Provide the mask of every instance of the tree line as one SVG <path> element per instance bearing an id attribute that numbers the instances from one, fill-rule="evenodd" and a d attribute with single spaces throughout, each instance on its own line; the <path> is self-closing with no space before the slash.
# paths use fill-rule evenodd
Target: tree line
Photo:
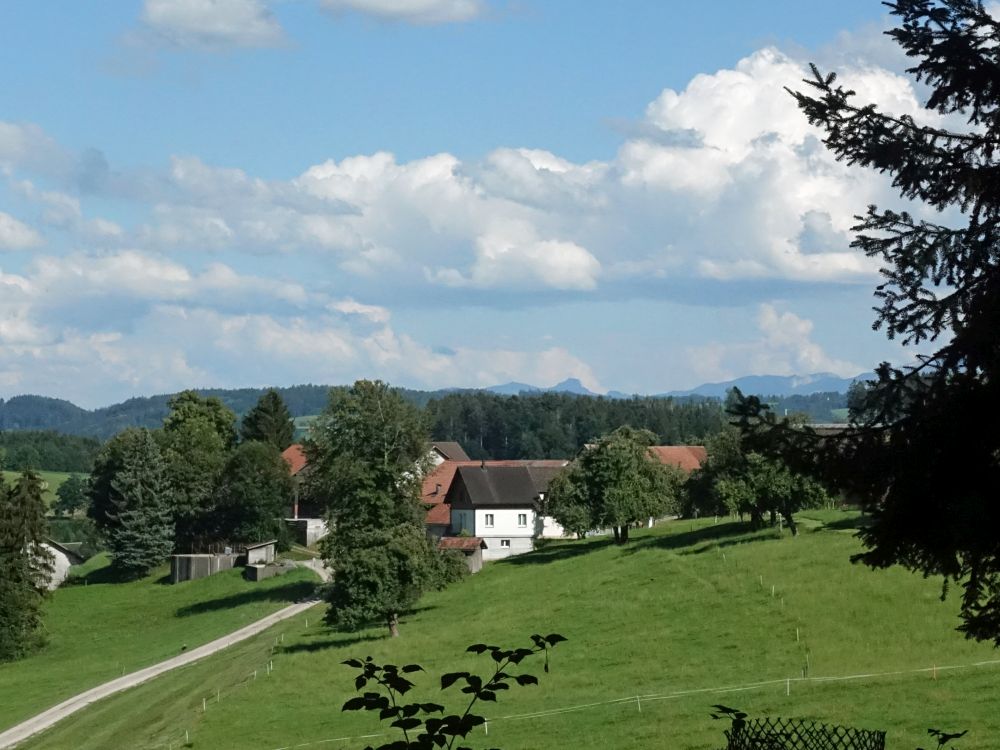
<path id="1" fill-rule="evenodd" d="M 102 444 L 97 439 L 50 431 L 14 431 L 0 432 L 0 464 L 10 470 L 21 471 L 27 468 L 39 470 L 78 473 L 88 473 Z"/>
<path id="2" fill-rule="evenodd" d="M 724 427 L 727 419 L 718 400 L 637 397 L 628 399 L 612 399 L 557 393 L 505 396 L 478 391 L 454 393 L 429 401 L 426 408 L 434 439 L 458 441 L 473 459 L 489 459 L 572 458 L 587 444 L 624 425 L 649 431 L 660 444 L 699 443 Z"/>

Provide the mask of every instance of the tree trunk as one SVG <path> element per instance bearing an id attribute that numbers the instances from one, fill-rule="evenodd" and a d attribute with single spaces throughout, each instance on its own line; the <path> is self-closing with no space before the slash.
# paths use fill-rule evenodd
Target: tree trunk
<path id="1" fill-rule="evenodd" d="M 796 522 L 795 522 L 793 514 L 782 514 L 793 537 L 795 537 L 798 535 L 798 531 Z"/>
<path id="2" fill-rule="evenodd" d="M 399 622 L 398 613 L 393 612 L 389 615 L 387 623 L 390 631 L 390 636 L 394 638 L 399 636 L 399 627 L 398 629 Z"/>
<path id="3" fill-rule="evenodd" d="M 629 531 L 630 527 L 627 525 L 623 525 L 621 533 L 621 543 L 624 544 L 628 542 L 629 538 Z"/>
<path id="4" fill-rule="evenodd" d="M 614 526 L 612 527 L 614 538 L 615 544 L 621 544 L 619 526 Z"/>

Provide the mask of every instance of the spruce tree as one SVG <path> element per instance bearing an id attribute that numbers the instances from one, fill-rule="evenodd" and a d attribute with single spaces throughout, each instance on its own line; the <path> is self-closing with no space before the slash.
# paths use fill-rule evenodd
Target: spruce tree
<path id="1" fill-rule="evenodd" d="M 107 533 L 112 565 L 123 577 L 140 577 L 163 561 L 173 550 L 174 530 L 172 511 L 172 494 L 166 473 L 166 467 L 156 442 L 148 430 L 140 430 L 124 451 L 122 465 L 111 481 L 111 523 Z"/>
<path id="2" fill-rule="evenodd" d="M 292 444 L 294 436 L 294 423 L 285 402 L 276 390 L 270 389 L 261 397 L 256 405 L 244 416 L 241 426 L 241 436 L 244 441 L 257 441 L 271 444 L 281 452 Z"/>
<path id="3" fill-rule="evenodd" d="M 0 476 L 0 661 L 16 659 L 41 645 L 41 609 L 53 568 L 53 556 L 43 545 L 47 532 L 41 480 L 35 472 L 25 471 L 13 487 L 9 487 Z"/>
<path id="4" fill-rule="evenodd" d="M 792 92 L 809 122 L 825 131 L 824 143 L 844 162 L 888 174 L 902 198 L 936 209 L 943 219 L 920 218 L 909 211 L 869 207 L 856 226 L 853 246 L 881 262 L 884 280 L 877 288 L 876 326 L 908 346 L 921 346 L 914 366 L 880 365 L 874 384 L 852 394 L 852 428 L 834 438 L 778 422 L 752 397 L 738 407 L 755 447 L 782 455 L 797 468 L 807 470 L 865 503 L 873 512 L 871 525 L 860 531 L 867 550 L 855 558 L 876 569 L 899 564 L 929 576 L 942 576 L 963 586 L 961 628 L 970 638 L 1000 640 L 1000 504 L 996 501 L 1000 478 L 1000 441 L 988 421 L 1000 411 L 1000 180 L 1000 23 L 978 0 L 899 0 L 887 4 L 899 25 L 887 32 L 916 63 L 908 70 L 927 88 L 926 108 L 967 124 L 955 129 L 882 112 L 874 105 L 856 104 L 853 93 L 814 67 L 805 92 Z"/>

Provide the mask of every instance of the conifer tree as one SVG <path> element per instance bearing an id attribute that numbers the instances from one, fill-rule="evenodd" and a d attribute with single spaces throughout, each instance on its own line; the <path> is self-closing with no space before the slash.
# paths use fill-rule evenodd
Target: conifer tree
<path id="1" fill-rule="evenodd" d="M 880 365 L 875 383 L 852 394 L 853 427 L 838 437 L 825 436 L 776 421 L 755 398 L 747 399 L 738 407 L 754 447 L 780 454 L 796 468 L 810 472 L 869 505 L 873 523 L 860 532 L 867 550 L 855 558 L 876 569 L 900 564 L 929 576 L 942 576 L 963 586 L 961 629 L 972 638 L 1000 640 L 1000 505 L 996 499 L 1000 480 L 1000 440 L 989 421 L 1000 409 L 1000 181 L 1000 22 L 977 0 L 899 0 L 887 4 L 899 25 L 887 32 L 916 63 L 908 70 L 928 89 L 927 109 L 967 123 L 960 129 L 882 112 L 874 105 L 856 104 L 853 93 L 814 67 L 805 92 L 792 92 L 809 122 L 825 131 L 824 143 L 844 162 L 889 174 L 901 197 L 939 211 L 942 219 L 921 218 L 910 211 L 869 207 L 856 226 L 854 246 L 882 263 L 883 282 L 877 287 L 876 326 L 908 346 L 921 346 L 915 366 Z"/>
<path id="2" fill-rule="evenodd" d="M 285 402 L 276 390 L 270 388 L 259 400 L 255 407 L 244 416 L 241 426 L 241 436 L 244 441 L 257 441 L 271 444 L 280 451 L 284 451 L 293 442 L 294 432 L 294 423 Z"/>
<path id="3" fill-rule="evenodd" d="M 53 556 L 43 545 L 47 532 L 41 480 L 36 473 L 25 470 L 12 488 L 0 478 L 0 661 L 16 659 L 41 645 L 41 609 L 52 571 Z"/>
<path id="4" fill-rule="evenodd" d="M 136 437 L 124 450 L 121 467 L 110 481 L 112 510 L 109 516 L 111 523 L 107 533 L 113 568 L 125 577 L 139 577 L 163 561 L 172 552 L 174 540 L 174 527 L 172 513 L 172 494 L 166 473 L 166 467 L 156 442 L 148 430 L 138 430 Z"/>

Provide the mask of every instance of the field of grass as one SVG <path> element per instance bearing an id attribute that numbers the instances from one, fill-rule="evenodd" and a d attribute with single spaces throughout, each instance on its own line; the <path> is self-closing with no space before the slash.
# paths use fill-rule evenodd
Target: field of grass
<path id="1" fill-rule="evenodd" d="M 957 632 L 956 601 L 939 602 L 940 584 L 897 569 L 874 572 L 848 563 L 859 546 L 851 531 L 854 515 L 824 510 L 805 517 L 800 538 L 776 538 L 772 531 L 749 534 L 739 524 L 678 521 L 638 533 L 628 547 L 618 548 L 602 538 L 552 544 L 534 553 L 487 565 L 479 575 L 422 599 L 418 611 L 403 619 L 400 639 L 390 640 L 380 628 L 349 635 L 331 632 L 318 622 L 320 607 L 211 658 L 91 707 L 24 745 L 28 748 L 178 748 L 270 750 L 292 746 L 329 749 L 360 748 L 372 741 L 358 736 L 388 731 L 370 714 L 342 714 L 339 707 L 353 694 L 352 671 L 339 663 L 353 656 L 424 665 L 429 674 L 418 674 L 416 697 L 458 707 L 461 694 L 436 689 L 436 676 L 445 671 L 489 668 L 484 659 L 462 653 L 476 641 L 526 646 L 531 632 L 558 632 L 570 639 L 553 651 L 551 673 L 529 659 L 524 668 L 540 677 L 540 686 L 514 689 L 481 710 L 490 719 L 488 740 L 479 733 L 470 744 L 515 750 L 531 748 L 665 748 L 715 750 L 723 744 L 722 724 L 709 718 L 711 704 L 722 703 L 759 715 L 797 717 L 889 731 L 888 750 L 911 750 L 927 743 L 926 728 L 970 729 L 961 750 L 996 748 L 1000 725 L 995 686 L 1000 675 L 999 654 L 989 646 L 968 642 Z"/>
<path id="2" fill-rule="evenodd" d="M 90 687 L 178 654 L 183 646 L 194 647 L 237 629 L 303 597 L 312 588 L 315 575 L 302 569 L 258 583 L 245 582 L 237 569 L 204 579 L 173 585 L 163 582 L 167 569 L 162 567 L 145 579 L 128 583 L 107 583 L 107 558 L 102 555 L 73 570 L 86 584 L 66 586 L 56 591 L 46 608 L 45 624 L 50 642 L 45 649 L 21 661 L 0 666 L 0 729 L 6 728 Z"/>
<path id="3" fill-rule="evenodd" d="M 39 471 L 38 473 L 44 483 L 43 499 L 49 508 L 56 500 L 56 492 L 59 486 L 71 476 L 71 473 L 63 472 Z M 8 471 L 3 471 L 3 476 L 8 483 L 14 483 L 20 475 L 20 472 Z"/>

